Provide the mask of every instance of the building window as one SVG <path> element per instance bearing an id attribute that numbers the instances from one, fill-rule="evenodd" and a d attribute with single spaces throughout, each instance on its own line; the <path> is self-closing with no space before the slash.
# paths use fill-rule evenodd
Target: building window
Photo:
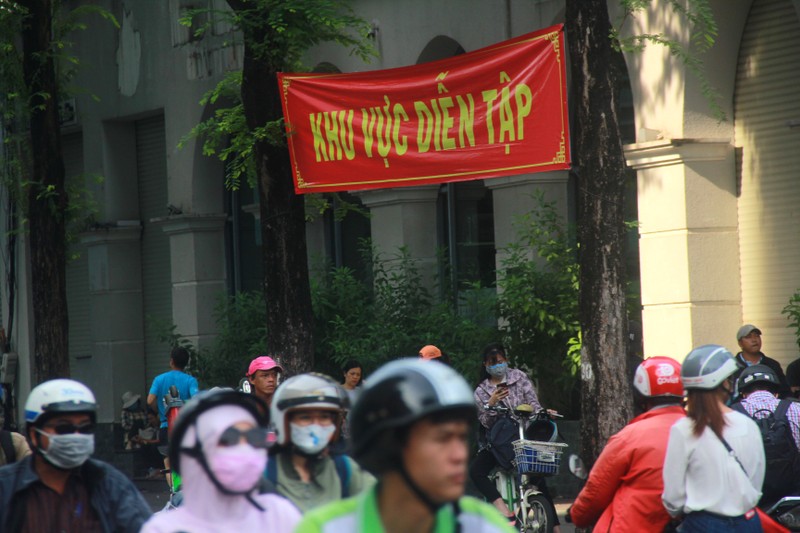
<path id="1" fill-rule="evenodd" d="M 351 269 L 359 275 L 363 274 L 365 265 L 364 256 L 364 245 L 371 235 L 371 223 L 366 211 L 368 211 L 359 198 L 345 192 L 326 196 L 330 204 L 330 208 L 326 210 L 324 215 L 326 248 L 326 252 L 331 263 L 336 267 L 346 267 Z M 337 216 L 341 211 L 345 202 L 350 206 L 343 216 Z"/>
<path id="2" fill-rule="evenodd" d="M 449 289 L 458 298 L 464 290 L 472 289 L 475 283 L 480 283 L 480 287 L 494 287 L 496 280 L 493 200 L 491 190 L 485 187 L 482 181 L 471 181 L 467 182 L 446 184 L 440 188 L 437 210 L 438 214 L 438 242 L 445 255 L 445 261 L 439 277 L 450 285 L 442 288 Z"/>

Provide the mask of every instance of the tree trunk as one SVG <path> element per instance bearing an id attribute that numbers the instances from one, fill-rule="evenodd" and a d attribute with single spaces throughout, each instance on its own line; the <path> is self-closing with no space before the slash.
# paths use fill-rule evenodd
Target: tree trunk
<path id="1" fill-rule="evenodd" d="M 566 0 L 567 34 L 570 52 L 573 102 L 573 160 L 578 176 L 578 218 L 580 278 L 580 320 L 582 332 L 582 428 L 583 458 L 590 467 L 610 437 L 626 424 L 632 413 L 630 386 L 626 370 L 627 330 L 623 252 L 624 232 L 623 206 L 625 165 L 618 123 L 618 74 L 612 69 L 614 52 L 609 36 L 610 25 L 606 2 L 601 0 Z"/>
<path id="2" fill-rule="evenodd" d="M 30 106 L 30 142 L 32 158 L 32 176 L 29 188 L 28 212 L 34 328 L 34 380 L 38 383 L 51 378 L 69 376 L 68 325 L 66 290 L 66 242 L 65 215 L 67 203 L 64 166 L 61 152 L 57 82 L 51 50 L 53 4 L 51 0 L 28 0 L 21 3 L 30 11 L 22 32 L 24 79 L 31 97 Z"/>
<path id="3" fill-rule="evenodd" d="M 256 171 L 259 183 L 262 244 L 267 324 L 267 347 L 270 354 L 280 357 L 288 375 L 309 371 L 314 367 L 313 314 L 311 302 L 305 228 L 304 198 L 294 192 L 289 153 L 286 145 L 277 146 L 261 140 L 254 145 Z M 242 95 L 248 128 L 253 129 L 280 118 L 282 114 L 276 72 L 265 62 L 255 56 L 250 42 L 265 43 L 265 36 L 246 36 L 242 88 Z M 234 9 L 235 2 L 229 2 Z"/>

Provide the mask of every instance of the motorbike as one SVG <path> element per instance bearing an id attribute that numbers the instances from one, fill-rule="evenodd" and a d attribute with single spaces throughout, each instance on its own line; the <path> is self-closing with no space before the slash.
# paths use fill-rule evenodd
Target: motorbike
<path id="1" fill-rule="evenodd" d="M 519 429 L 519 439 L 513 441 L 514 457 L 512 469 L 495 468 L 488 476 L 495 482 L 499 492 L 509 508 L 516 513 L 520 533 L 549 533 L 553 531 L 556 517 L 554 508 L 538 487 L 543 478 L 559 474 L 562 451 L 569 446 L 564 443 L 554 442 L 558 435 L 557 427 L 551 418 L 562 416 L 542 410 L 535 412 L 529 404 L 522 404 L 513 409 L 498 405 L 488 408 L 501 414 L 512 415 Z M 533 440 L 525 436 L 537 438 Z"/>
<path id="2" fill-rule="evenodd" d="M 765 510 L 768 516 L 786 528 L 793 532 L 800 532 L 800 496 L 786 496 L 778 501 L 770 507 Z"/>
<path id="3" fill-rule="evenodd" d="M 171 436 L 172 431 L 180 409 L 183 406 L 184 402 L 180 397 L 177 387 L 173 385 L 169 388 L 168 392 L 162 400 L 166 408 L 167 428 L 168 436 Z M 179 474 L 168 469 L 163 469 L 162 473 L 167 474 L 170 495 L 162 511 L 169 511 L 175 509 L 181 505 L 183 497 L 181 490 L 181 480 Z"/>
<path id="4" fill-rule="evenodd" d="M 800 496 L 788 496 L 781 499 L 771 506 L 763 510 L 768 516 L 768 517 L 790 531 L 795 532 L 800 532 Z M 579 479 L 584 481 L 588 478 L 588 473 L 581 458 L 574 454 L 570 454 L 569 459 L 569 468 L 573 475 Z M 566 518 L 566 522 L 572 522 L 568 511 Z M 762 514 L 762 521 L 765 531 L 768 531 Z M 677 522 L 673 522 L 673 527 L 676 523 Z"/>

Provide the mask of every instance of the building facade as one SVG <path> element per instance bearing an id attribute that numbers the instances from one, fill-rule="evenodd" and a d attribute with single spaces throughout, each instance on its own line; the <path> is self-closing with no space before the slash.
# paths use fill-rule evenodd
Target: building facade
<path id="1" fill-rule="evenodd" d="M 183 0 L 105 0 L 100 3 L 117 17 L 120 28 L 93 19 L 88 30 L 75 36 L 74 50 L 83 64 L 74 85 L 82 90 L 68 102 L 75 114 L 63 124 L 66 171 L 92 192 L 99 208 L 75 249 L 79 256 L 69 264 L 70 356 L 73 375 L 97 391 L 101 423 L 117 418 L 123 391 L 144 392 L 155 375 L 167 369 L 168 353 L 157 332 L 169 323 L 200 347 L 215 337 L 214 305 L 221 294 L 260 287 L 261 263 L 257 196 L 246 187 L 235 193 L 224 189 L 225 167 L 191 139 L 178 146 L 191 129 L 216 109 L 198 102 L 226 73 L 241 68 L 241 41 L 222 20 L 211 20 L 210 33 L 200 40 L 177 21 L 194 2 Z M 764 351 L 786 365 L 798 356 L 797 343 L 781 311 L 800 284 L 800 185 L 800 101 L 793 91 L 800 81 L 800 0 L 712 0 L 719 33 L 715 46 L 704 56 L 709 83 L 718 90 L 727 120 L 720 122 L 711 111 L 700 81 L 662 47 L 624 56 L 630 81 L 628 165 L 636 172 L 644 354 L 681 357 L 697 344 L 715 342 L 736 350 L 735 330 L 744 322 L 757 324 L 764 332 Z M 533 192 L 555 201 L 565 219 L 574 219 L 573 181 L 566 170 L 454 184 L 366 191 L 352 196 L 372 214 L 369 220 L 320 218 L 307 226 L 311 264 L 323 257 L 342 265 L 354 260 L 357 237 L 369 236 L 382 251 L 393 252 L 403 245 L 433 274 L 438 250 L 446 246 L 463 278 L 490 281 L 506 246 L 515 239 L 514 218 L 534 207 Z M 453 56 L 564 21 L 564 4 L 558 0 L 452 0 L 424 1 L 357 0 L 354 10 L 373 25 L 372 39 L 381 56 L 366 66 L 342 48 L 327 44 L 309 52 L 308 65 L 347 72 L 405 66 Z M 9 333 L 20 359 L 15 383 L 22 399 L 31 387 L 30 297 L 20 296 L 15 305 L 16 327 Z M 690 31 L 661 5 L 627 23 L 627 32 L 661 33 L 688 44 Z M 24 238 L 19 256 L 18 294 L 29 294 Z M 223 0 L 205 0 L 210 7 L 225 8 Z"/>

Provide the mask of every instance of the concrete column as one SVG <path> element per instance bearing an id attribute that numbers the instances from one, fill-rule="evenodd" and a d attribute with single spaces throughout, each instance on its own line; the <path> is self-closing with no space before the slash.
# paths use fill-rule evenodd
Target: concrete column
<path id="1" fill-rule="evenodd" d="M 733 349 L 733 334 L 741 321 L 741 301 L 736 198 L 733 146 L 728 139 L 666 139 L 629 145 L 625 148 L 627 164 L 638 171 L 638 199 L 644 347 L 646 356 L 665 355 L 681 359 L 695 346 L 713 342 Z"/>
<path id="2" fill-rule="evenodd" d="M 387 260 L 395 256 L 401 247 L 406 247 L 413 258 L 417 259 L 420 273 L 432 285 L 437 269 L 437 200 L 439 187 L 435 185 L 366 191 L 355 193 L 371 212 L 371 236 L 373 244 Z"/>
<path id="3" fill-rule="evenodd" d="M 207 215 L 181 215 L 166 217 L 158 220 L 163 230 L 170 238 L 173 319 L 180 334 L 188 338 L 196 348 L 200 348 L 211 341 L 217 333 L 217 326 L 213 314 L 218 299 L 226 293 L 225 274 L 226 273 L 224 235 L 226 214 L 209 214 Z"/>
<path id="4" fill-rule="evenodd" d="M 543 193 L 546 201 L 551 202 L 556 202 L 557 211 L 564 223 L 569 223 L 568 171 L 554 171 L 534 174 L 529 174 L 484 180 L 485 186 L 492 190 L 494 213 L 494 224 L 495 246 L 497 251 L 496 260 L 496 265 L 499 270 L 507 254 L 506 250 L 509 245 L 517 240 L 517 229 L 515 225 L 517 218 L 530 212 L 539 205 L 534 199 L 534 195 L 539 192 Z"/>
<path id="5" fill-rule="evenodd" d="M 120 393 L 129 390 L 140 393 L 146 390 L 145 376 L 143 307 L 140 250 L 141 227 L 138 221 L 124 221 L 119 225 L 82 234 L 82 241 L 88 254 L 90 303 L 91 336 L 93 343 L 90 356 L 79 357 L 75 365 L 75 378 L 88 384 L 96 395 L 99 407 L 98 422 L 112 422 L 121 409 Z"/>

